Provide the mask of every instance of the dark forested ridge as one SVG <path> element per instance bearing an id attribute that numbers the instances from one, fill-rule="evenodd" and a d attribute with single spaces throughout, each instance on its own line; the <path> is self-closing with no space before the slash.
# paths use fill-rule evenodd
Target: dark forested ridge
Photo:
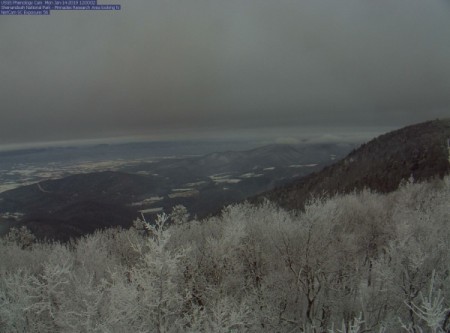
<path id="1" fill-rule="evenodd" d="M 75 175 L 56 180 L 50 180 L 1 193 L 1 211 L 21 211 L 26 213 L 21 224 L 27 225 L 39 238 L 46 238 L 64 240 L 91 232 L 97 229 L 113 226 L 130 226 L 136 212 L 122 204 L 134 196 L 142 195 L 149 188 L 158 189 L 161 182 L 154 178 L 118 172 L 108 172 L 103 172 Z"/>
<path id="2" fill-rule="evenodd" d="M 307 200 L 314 196 L 323 194 L 330 195 L 368 188 L 384 193 L 390 192 L 398 188 L 401 181 L 412 177 L 416 181 L 422 181 L 437 177 L 441 178 L 450 171 L 450 166 L 447 145 L 447 141 L 450 136 L 450 119 L 444 119 L 425 122 L 390 132 L 374 139 L 351 152 L 348 156 L 336 163 L 323 169 L 319 172 L 313 173 L 290 184 L 265 193 L 254 200 L 258 201 L 267 198 L 289 209 L 295 209 L 302 208 Z"/>

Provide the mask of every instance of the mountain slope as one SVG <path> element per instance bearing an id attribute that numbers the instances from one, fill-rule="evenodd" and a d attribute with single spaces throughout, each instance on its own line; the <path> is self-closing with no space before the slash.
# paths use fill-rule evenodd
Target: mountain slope
<path id="1" fill-rule="evenodd" d="M 436 177 L 442 177 L 450 172 L 450 166 L 447 145 L 447 140 L 450 136 L 450 119 L 426 122 L 406 127 L 380 136 L 363 145 L 349 154 L 342 160 L 316 173 L 311 174 L 290 184 L 265 193 L 257 198 L 257 201 L 265 198 L 278 203 L 282 206 L 289 209 L 297 209 L 302 208 L 305 202 L 313 196 L 324 194 L 331 195 L 337 193 L 344 193 L 365 188 L 369 188 L 381 192 L 389 192 L 395 190 L 402 181 L 412 176 L 416 182 Z"/>

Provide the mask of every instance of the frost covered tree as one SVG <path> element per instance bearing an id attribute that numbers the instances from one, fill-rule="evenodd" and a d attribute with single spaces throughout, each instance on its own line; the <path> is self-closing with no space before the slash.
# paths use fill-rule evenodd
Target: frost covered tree
<path id="1" fill-rule="evenodd" d="M 186 221 L 184 209 L 176 209 L 180 214 L 160 214 L 152 224 L 141 221 L 128 230 L 116 229 L 102 230 L 67 244 L 29 242 L 33 237 L 27 232 L 15 231 L 0 241 L 0 332 L 308 332 L 313 333 L 336 332 L 415 332 L 450 332 L 450 231 L 447 226 L 450 219 L 450 181 L 448 177 L 442 181 L 427 183 L 406 183 L 392 194 L 382 195 L 368 191 L 313 199 L 301 212 L 288 212 L 269 202 L 256 206 L 246 203 L 226 207 L 220 215 L 200 221 Z M 167 223 L 175 217 L 179 223 Z"/>
<path id="2" fill-rule="evenodd" d="M 170 215 L 169 215 L 172 222 L 176 224 L 183 224 L 187 222 L 189 218 L 189 214 L 187 209 L 185 206 L 181 205 L 175 205 L 172 209 Z"/>
<path id="3" fill-rule="evenodd" d="M 7 235 L 6 234 L 5 240 L 10 242 L 14 242 L 19 245 L 24 249 L 31 247 L 36 238 L 32 233 L 26 226 L 19 227 L 21 228 L 12 227 Z"/>

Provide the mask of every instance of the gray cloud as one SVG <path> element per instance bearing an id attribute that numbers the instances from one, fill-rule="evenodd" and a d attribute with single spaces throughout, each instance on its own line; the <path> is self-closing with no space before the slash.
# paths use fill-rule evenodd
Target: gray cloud
<path id="1" fill-rule="evenodd" d="M 155 135 L 167 132 L 203 131 L 294 126 L 344 126 L 348 127 L 381 126 L 400 126 L 415 122 L 450 115 L 450 6 L 445 0 L 378 0 L 304 0 L 300 1 L 246 0 L 189 0 L 167 1 L 130 0 L 120 2 L 123 8 L 121 12 L 53 12 L 50 17 L 1 17 L 0 24 L 0 142 L 71 139 L 137 135 Z"/>

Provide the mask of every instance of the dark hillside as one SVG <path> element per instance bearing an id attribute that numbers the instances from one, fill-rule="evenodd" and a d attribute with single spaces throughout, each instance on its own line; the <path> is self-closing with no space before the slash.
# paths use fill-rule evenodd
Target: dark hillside
<path id="1" fill-rule="evenodd" d="M 450 119 L 430 121 L 406 127 L 380 136 L 374 139 L 351 152 L 347 157 L 319 172 L 311 174 L 286 186 L 267 192 L 255 200 L 260 200 L 264 197 L 281 205 L 286 208 L 293 209 L 302 208 L 305 202 L 313 195 L 342 193 L 369 188 L 381 192 L 389 192 L 395 190 L 402 181 L 412 176 L 416 182 L 437 177 L 441 178 L 450 171 L 450 166 L 447 145 L 447 140 L 450 136 Z"/>
<path id="2" fill-rule="evenodd" d="M 136 216 L 136 212 L 124 204 L 148 192 L 149 188 L 158 194 L 162 181 L 155 177 L 138 175 L 133 175 L 120 172 L 107 172 L 74 175 L 61 179 L 44 181 L 40 183 L 21 187 L 10 191 L 5 192 L 0 195 L 0 211 L 20 211 L 25 213 L 22 223 L 29 227 L 38 238 L 56 239 L 66 241 L 71 237 L 75 237 L 89 233 L 99 229 L 115 226 L 129 227 Z"/>

